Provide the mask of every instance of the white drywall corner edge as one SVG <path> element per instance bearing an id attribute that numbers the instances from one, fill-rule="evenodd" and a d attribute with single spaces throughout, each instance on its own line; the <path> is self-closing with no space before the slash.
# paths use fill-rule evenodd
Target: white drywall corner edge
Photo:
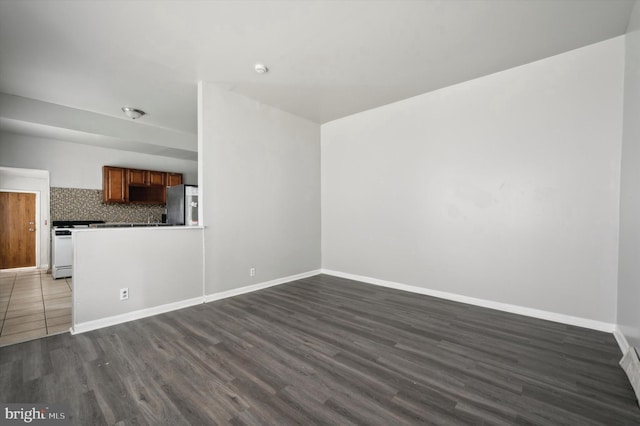
<path id="1" fill-rule="evenodd" d="M 73 335 L 115 325 L 131 321 L 172 311 L 204 303 L 204 298 L 201 296 L 180 301 L 135 311 L 123 314 L 86 322 L 74 325 L 70 330 Z"/>
<path id="2" fill-rule="evenodd" d="M 522 315 L 595 330 L 606 332 L 613 333 L 616 328 L 615 324 L 603 322 L 546 311 L 482 299 L 470 297 L 452 293 L 435 290 L 389 281 L 331 270 L 322 269 L 323 274 L 349 279 L 380 286 L 426 295 L 473 305 Z"/>
<path id="3" fill-rule="evenodd" d="M 303 273 L 268 281 L 221 292 L 213 293 L 205 296 L 205 303 L 214 301 L 238 295 L 256 291 L 270 287 L 313 276 L 321 274 L 321 270 L 314 270 Z"/>

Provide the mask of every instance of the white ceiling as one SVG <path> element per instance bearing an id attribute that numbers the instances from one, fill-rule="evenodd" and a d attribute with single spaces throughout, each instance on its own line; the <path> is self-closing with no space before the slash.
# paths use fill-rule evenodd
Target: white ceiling
<path id="1" fill-rule="evenodd" d="M 308 119 L 320 123 L 571 50 L 625 33 L 633 0 L 459 0 L 433 1 L 141 1 L 66 1 L 0 0 L 0 92 L 124 119 L 120 108 L 127 104 L 149 112 L 139 123 L 196 134 L 196 81 L 210 81 Z M 259 76 L 252 70 L 255 62 L 264 62 L 271 71 Z"/>

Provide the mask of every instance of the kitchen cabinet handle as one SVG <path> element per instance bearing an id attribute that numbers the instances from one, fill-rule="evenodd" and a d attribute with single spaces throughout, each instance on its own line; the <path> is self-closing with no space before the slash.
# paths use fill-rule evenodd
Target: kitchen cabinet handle
<path id="1" fill-rule="evenodd" d="M 30 220 L 29 225 L 34 225 L 34 223 L 35 222 L 31 221 Z"/>
<path id="2" fill-rule="evenodd" d="M 34 232 L 36 230 L 33 228 L 29 228 L 30 233 L 31 232 Z"/>

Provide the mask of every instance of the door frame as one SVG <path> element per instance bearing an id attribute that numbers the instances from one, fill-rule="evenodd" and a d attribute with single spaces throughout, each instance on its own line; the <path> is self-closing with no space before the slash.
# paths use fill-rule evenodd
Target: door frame
<path id="1" fill-rule="evenodd" d="M 37 223 L 36 250 L 36 268 L 42 270 L 47 270 L 50 266 L 50 228 L 50 173 L 48 170 L 20 168 L 12 167 L 0 166 L 0 190 L 8 192 L 36 193 L 36 219 Z M 33 270 L 35 268 L 31 267 L 27 269 Z"/>
<path id="2" fill-rule="evenodd" d="M 30 267 L 12 268 L 11 271 L 34 270 L 40 269 L 41 264 L 40 259 L 41 233 L 40 226 L 41 222 L 40 217 L 41 216 L 40 209 L 40 204 L 41 191 L 35 190 L 29 190 L 7 189 L 0 188 L 0 192 L 22 193 L 26 193 L 35 194 L 35 217 L 36 233 L 35 256 L 35 263 L 36 263 L 34 267 Z"/>

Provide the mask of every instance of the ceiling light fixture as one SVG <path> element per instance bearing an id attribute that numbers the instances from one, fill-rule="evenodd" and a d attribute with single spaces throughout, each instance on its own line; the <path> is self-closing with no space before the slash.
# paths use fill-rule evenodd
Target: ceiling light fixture
<path id="1" fill-rule="evenodd" d="M 268 68 L 263 64 L 259 63 L 257 63 L 254 68 L 256 73 L 260 74 L 264 74 L 268 72 Z"/>
<path id="2" fill-rule="evenodd" d="M 122 111 L 124 112 L 126 116 L 134 120 L 139 118 L 146 114 L 144 111 L 131 107 L 122 107 Z"/>

